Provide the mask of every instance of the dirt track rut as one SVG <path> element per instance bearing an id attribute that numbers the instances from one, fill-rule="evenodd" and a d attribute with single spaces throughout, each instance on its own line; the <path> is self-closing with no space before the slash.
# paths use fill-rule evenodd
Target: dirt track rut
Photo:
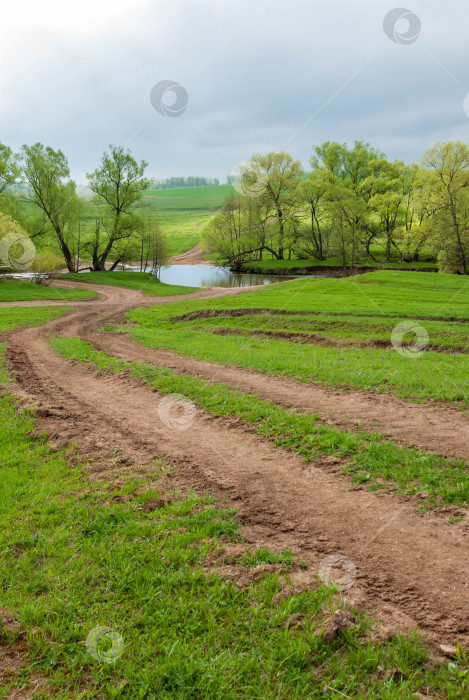
<path id="1" fill-rule="evenodd" d="M 325 555 L 342 554 L 357 566 L 357 579 L 346 596 L 373 616 L 387 620 L 394 628 L 418 625 L 437 643 L 469 642 L 469 602 L 467 545 L 468 525 L 447 526 L 438 514 L 417 515 L 414 502 L 400 502 L 389 490 L 373 493 L 353 488 L 330 457 L 309 464 L 253 434 L 236 421 L 217 419 L 198 411 L 194 423 L 186 431 L 172 430 L 163 425 L 157 410 L 162 396 L 124 376 L 103 376 L 55 355 L 47 342 L 46 333 L 90 338 L 114 354 L 175 366 L 178 371 L 196 371 L 208 379 L 228 381 L 241 388 L 285 404 L 285 393 L 295 391 L 292 403 L 306 410 L 319 410 L 318 399 L 329 396 L 331 411 L 341 409 L 345 422 L 354 405 L 352 396 L 309 387 L 285 380 L 274 380 L 249 372 L 215 366 L 166 353 L 147 350 L 119 337 L 95 335 L 93 329 L 132 307 L 167 301 L 120 288 L 94 287 L 101 297 L 39 328 L 18 329 L 10 334 L 8 357 L 19 393 L 41 403 L 44 426 L 53 438 L 74 439 L 87 451 L 94 446 L 119 446 L 124 454 L 143 462 L 158 455 L 174 466 L 187 485 L 202 491 L 213 492 L 240 507 L 245 536 L 253 545 L 292 548 L 316 569 Z M 414 415 L 414 407 L 422 411 L 422 417 L 414 421 L 415 441 L 421 428 L 425 408 L 432 412 L 436 408 L 402 405 L 401 421 Z M 210 298 L 222 292 L 214 290 L 193 296 Z M 379 396 L 380 406 L 389 401 L 390 397 Z M 360 392 L 360 401 L 371 399 Z M 448 421 L 455 417 L 448 411 Z"/>

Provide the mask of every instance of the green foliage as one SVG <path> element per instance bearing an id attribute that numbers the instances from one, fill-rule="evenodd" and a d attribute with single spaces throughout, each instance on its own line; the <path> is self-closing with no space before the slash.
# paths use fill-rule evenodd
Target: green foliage
<path id="1" fill-rule="evenodd" d="M 69 271 L 73 270 L 73 258 L 75 254 L 75 247 L 74 226 L 79 217 L 80 203 L 77 196 L 75 183 L 70 178 L 70 171 L 67 159 L 61 150 L 55 151 L 49 147 L 44 147 L 41 143 L 37 143 L 32 146 L 23 145 L 21 152 L 21 171 L 29 186 L 28 196 L 35 209 L 41 213 L 42 221 L 36 223 L 37 229 L 34 234 L 50 233 L 56 239 Z"/>

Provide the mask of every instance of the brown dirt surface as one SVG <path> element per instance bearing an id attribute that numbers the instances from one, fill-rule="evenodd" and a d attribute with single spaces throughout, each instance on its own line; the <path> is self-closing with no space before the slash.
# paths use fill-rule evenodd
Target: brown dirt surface
<path id="1" fill-rule="evenodd" d="M 197 409 L 193 423 L 184 430 L 168 428 L 161 420 L 160 394 L 124 375 L 104 375 L 58 356 L 47 343 L 47 334 L 90 338 L 112 354 L 173 366 L 179 371 L 194 371 L 210 380 L 223 381 L 283 404 L 289 403 L 301 410 L 328 411 L 348 424 L 357 420 L 378 421 L 380 430 L 386 428 L 403 442 L 421 443 L 420 431 L 425 428 L 427 436 L 440 429 L 440 439 L 429 444 L 441 451 L 443 434 L 450 448 L 467 456 L 463 433 L 468 423 L 454 412 L 435 406 L 406 404 L 388 395 L 374 395 L 363 392 L 344 393 L 261 375 L 257 373 L 200 362 L 171 353 L 144 349 L 126 338 L 95 333 L 93 329 L 120 317 L 130 307 L 166 302 L 131 290 L 98 286 L 99 299 L 80 305 L 79 309 L 37 328 L 17 329 L 11 333 L 8 354 L 9 365 L 16 383 L 11 386 L 26 403 L 39 405 L 42 426 L 54 441 L 76 440 L 81 451 L 93 455 L 93 450 L 119 447 L 121 455 L 145 464 L 157 455 L 176 468 L 174 478 L 199 491 L 215 493 L 223 504 L 238 505 L 248 545 L 292 550 L 315 571 L 324 570 L 332 554 L 342 558 L 346 571 L 357 571 L 345 595 L 352 604 L 396 629 L 406 630 L 418 625 L 435 644 L 469 644 L 467 522 L 449 527 L 438 513 L 417 514 L 414 501 L 398 499 L 389 488 L 372 493 L 351 485 L 334 459 L 322 457 L 309 464 L 253 433 L 239 421 L 216 418 Z M 190 297 L 210 298 L 228 291 L 209 290 Z M 429 418 L 434 425 L 424 428 Z"/>
<path id="2" fill-rule="evenodd" d="M 201 244 L 197 243 L 194 247 L 184 253 L 173 256 L 171 260 L 171 265 L 191 265 L 210 264 L 210 261 L 206 260 L 203 256 L 201 252 Z"/>

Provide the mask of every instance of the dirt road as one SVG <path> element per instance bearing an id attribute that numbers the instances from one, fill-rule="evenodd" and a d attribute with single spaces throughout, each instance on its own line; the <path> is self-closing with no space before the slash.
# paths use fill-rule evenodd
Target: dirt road
<path id="1" fill-rule="evenodd" d="M 211 263 L 203 257 L 201 251 L 201 244 L 199 243 L 192 248 L 188 251 L 184 253 L 174 256 L 171 261 L 171 265 L 194 265 L 205 264 L 209 265 Z"/>
<path id="2" fill-rule="evenodd" d="M 85 285 L 99 293 L 98 299 L 80 303 L 79 308 L 38 328 L 19 329 L 10 333 L 8 356 L 11 371 L 17 383 L 12 387 L 25 401 L 38 403 L 41 424 L 53 440 L 76 440 L 83 453 L 90 456 L 119 446 L 121 453 L 144 465 L 157 455 L 176 468 L 176 478 L 183 485 L 211 493 L 239 507 L 246 538 L 253 545 L 292 549 L 316 571 L 326 556 L 339 554 L 350 560 L 350 570 L 356 569 L 356 578 L 345 596 L 372 617 L 386 621 L 393 631 L 418 625 L 436 645 L 459 642 L 469 646 L 469 586 L 467 546 L 469 529 L 465 522 L 450 527 L 440 513 L 417 514 L 415 501 L 400 501 L 390 489 L 372 493 L 351 486 L 349 479 L 341 475 L 338 460 L 328 457 L 307 464 L 287 451 L 275 447 L 234 420 L 216 419 L 199 410 L 188 430 L 172 430 L 163 423 L 158 410 L 162 396 L 126 376 L 104 376 L 56 355 L 48 343 L 47 335 L 82 337 L 113 354 L 172 367 L 177 371 L 196 373 L 209 380 L 222 381 L 282 404 L 292 403 L 297 410 L 318 410 L 341 426 L 354 426 L 358 419 L 387 432 L 400 442 L 468 456 L 467 437 L 468 421 L 449 408 L 406 404 L 390 396 L 353 392 L 346 394 L 234 368 L 227 368 L 161 351 L 145 349 L 123 337 L 96 333 L 95 328 L 121 318 L 123 313 L 133 307 L 170 301 L 121 288 Z M 205 290 L 188 298 L 208 298 L 247 290 Z"/>

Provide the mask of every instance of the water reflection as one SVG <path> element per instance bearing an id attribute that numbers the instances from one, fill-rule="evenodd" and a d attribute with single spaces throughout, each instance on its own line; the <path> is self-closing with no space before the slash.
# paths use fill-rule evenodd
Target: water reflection
<path id="1" fill-rule="evenodd" d="M 234 273 L 228 268 L 220 267 L 209 265 L 173 265 L 162 269 L 160 277 L 161 281 L 168 284 L 183 285 L 199 287 L 245 287 L 259 285 L 267 285 L 273 283 L 294 279 L 294 276 L 260 275 L 256 274 Z"/>

